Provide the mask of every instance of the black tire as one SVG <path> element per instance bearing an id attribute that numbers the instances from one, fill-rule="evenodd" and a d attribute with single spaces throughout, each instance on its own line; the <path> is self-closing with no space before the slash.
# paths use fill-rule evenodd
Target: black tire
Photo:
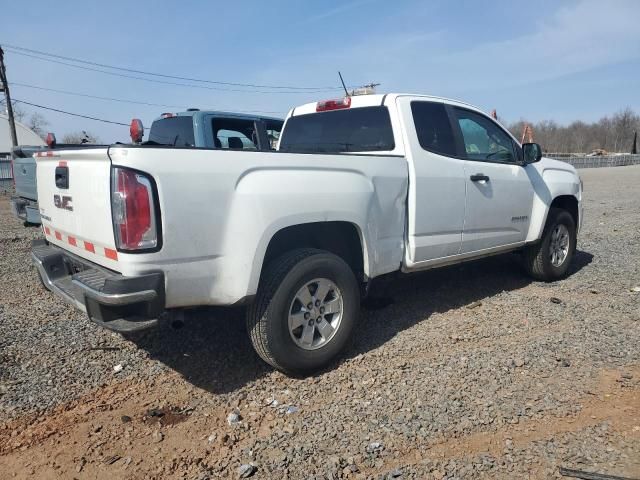
<path id="1" fill-rule="evenodd" d="M 260 357 L 275 368 L 286 373 L 299 374 L 306 374 L 319 369 L 331 362 L 343 349 L 350 337 L 359 314 L 360 296 L 359 287 L 352 270 L 340 257 L 322 250 L 305 248 L 291 251 L 272 261 L 263 273 L 255 300 L 247 310 L 246 324 L 254 348 Z M 335 284 L 342 294 L 343 306 L 342 317 L 335 333 L 324 345 L 315 350 L 306 350 L 297 345 L 292 338 L 289 329 L 288 319 L 292 302 L 299 289 L 316 278 L 326 278 Z"/>
<path id="2" fill-rule="evenodd" d="M 575 222 L 572 216 L 568 211 L 557 208 L 551 208 L 543 231 L 541 240 L 535 244 L 528 246 L 524 252 L 524 263 L 528 274 L 537 280 L 548 282 L 564 278 L 567 274 L 576 249 L 576 227 Z M 557 226 L 563 224 L 569 232 L 569 247 L 567 255 L 564 261 L 558 267 L 551 262 L 551 250 L 552 234 Z"/>

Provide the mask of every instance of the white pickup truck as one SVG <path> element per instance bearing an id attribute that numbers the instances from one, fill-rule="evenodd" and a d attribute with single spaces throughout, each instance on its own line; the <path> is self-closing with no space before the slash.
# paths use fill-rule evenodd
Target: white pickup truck
<path id="1" fill-rule="evenodd" d="M 36 154 L 38 197 L 45 240 L 34 242 L 32 257 L 46 287 L 86 311 L 90 319 L 106 327 L 123 332 L 153 327 L 163 315 L 193 306 L 247 304 L 247 329 L 258 355 L 276 368 L 295 373 L 309 372 L 329 363 L 344 347 L 358 319 L 361 296 L 372 279 L 396 271 L 408 273 L 520 249 L 528 272 L 537 280 L 552 281 L 566 275 L 576 247 L 576 235 L 582 220 L 582 184 L 573 166 L 542 157 L 539 144 L 519 144 L 506 129 L 478 109 L 462 102 L 422 95 L 388 94 L 349 97 L 304 105 L 289 111 L 276 151 L 260 151 L 250 142 L 252 125 L 217 125 L 212 134 L 221 140 L 214 149 L 143 144 L 114 145 L 94 149 L 56 150 Z"/>

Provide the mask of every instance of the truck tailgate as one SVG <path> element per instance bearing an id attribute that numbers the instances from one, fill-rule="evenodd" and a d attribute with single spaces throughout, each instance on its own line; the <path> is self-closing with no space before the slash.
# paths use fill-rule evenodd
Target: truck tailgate
<path id="1" fill-rule="evenodd" d="M 108 155 L 108 147 L 98 147 L 43 152 L 36 154 L 38 199 L 44 233 L 48 241 L 84 258 L 117 271 L 117 254 L 112 223 L 110 189 L 111 175 L 111 161 Z"/>

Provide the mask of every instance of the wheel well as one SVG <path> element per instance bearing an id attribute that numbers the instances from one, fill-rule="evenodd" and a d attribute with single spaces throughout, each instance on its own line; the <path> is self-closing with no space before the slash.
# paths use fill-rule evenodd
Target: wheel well
<path id="1" fill-rule="evenodd" d="M 576 229 L 579 224 L 579 218 L 578 203 L 577 199 L 573 196 L 569 195 L 557 196 L 552 202 L 550 208 L 558 208 L 563 209 L 569 212 L 572 216 L 574 220 L 576 227 Z"/>
<path id="2" fill-rule="evenodd" d="M 288 251 L 298 248 L 316 248 L 330 252 L 342 258 L 352 269 L 358 280 L 365 280 L 363 250 L 357 227 L 350 222 L 334 221 L 332 222 L 320 222 L 304 224 L 287 227 L 277 232 L 271 239 L 267 248 L 263 264 L 264 267 L 272 260 Z"/>

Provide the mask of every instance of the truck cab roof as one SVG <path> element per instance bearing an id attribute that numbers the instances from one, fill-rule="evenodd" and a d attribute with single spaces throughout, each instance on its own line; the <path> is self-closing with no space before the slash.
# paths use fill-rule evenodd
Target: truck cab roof
<path id="1" fill-rule="evenodd" d="M 282 121 L 281 118 L 274 117 L 250 113 L 209 110 L 189 109 L 191 110 L 173 113 L 164 113 L 160 116 L 154 119 L 154 122 L 175 116 L 187 116 L 199 118 L 203 118 L 206 116 L 216 116 L 230 118 L 234 118 L 252 120 Z"/>
<path id="2" fill-rule="evenodd" d="M 350 108 L 354 108 L 389 105 L 398 97 L 413 97 L 422 99 L 426 101 L 433 101 L 446 103 L 448 104 L 462 106 L 468 109 L 484 113 L 481 109 L 473 105 L 444 97 L 420 94 L 402 93 L 387 93 L 383 94 L 371 94 L 350 96 Z M 321 101 L 312 102 L 298 106 L 288 112 L 287 117 L 312 113 L 317 113 L 318 105 L 329 100 L 319 100 Z M 343 98 L 337 98 L 336 100 L 340 100 Z"/>
<path id="3" fill-rule="evenodd" d="M 354 153 L 377 155 L 382 154 L 405 155 L 406 151 L 402 136 L 407 118 L 403 120 L 399 105 L 405 102 L 416 102 L 438 103 L 477 113 L 485 117 L 490 116 L 477 107 L 467 103 L 439 96 L 405 93 L 389 93 L 348 96 L 303 104 L 289 111 L 278 148 L 287 152 L 309 153 Z M 520 143 L 502 124 L 502 129 L 510 136 L 515 143 Z"/>

